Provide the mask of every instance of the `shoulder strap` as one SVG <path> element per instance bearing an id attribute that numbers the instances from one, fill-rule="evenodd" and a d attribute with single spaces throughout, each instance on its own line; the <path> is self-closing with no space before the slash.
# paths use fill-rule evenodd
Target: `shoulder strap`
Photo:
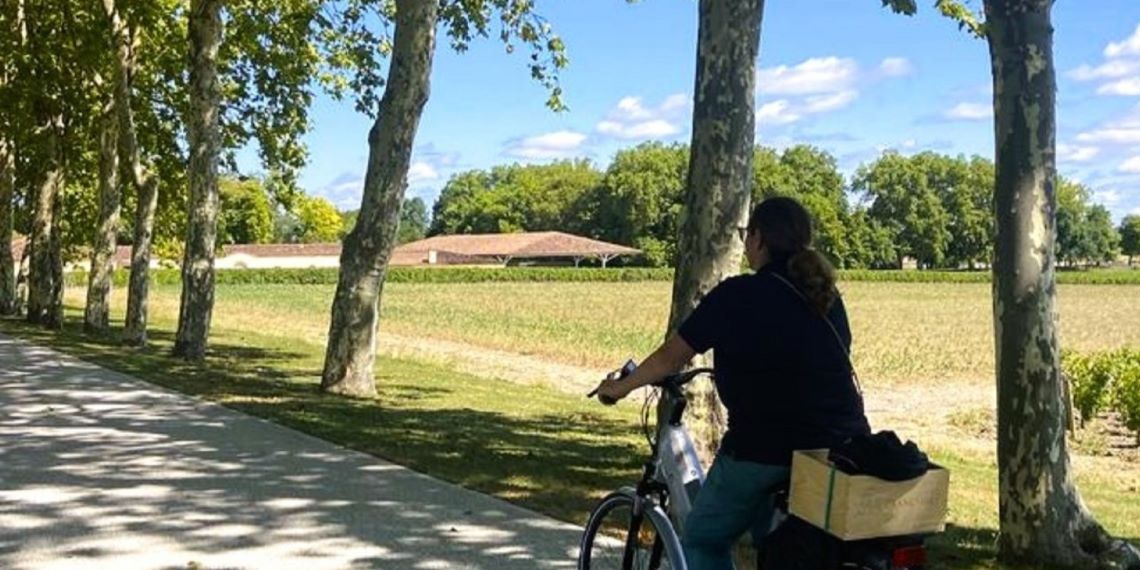
<path id="1" fill-rule="evenodd" d="M 861 386 L 853 362 L 848 345 L 844 342 L 842 337 L 833 323 L 826 315 L 820 315 L 821 319 L 826 323 L 833 334 L 836 341 L 847 358 L 848 366 L 856 389 L 860 396 L 862 396 Z M 792 283 L 784 277 L 772 271 L 770 274 L 786 286 L 806 303 L 810 306 L 810 302 L 802 292 Z"/>

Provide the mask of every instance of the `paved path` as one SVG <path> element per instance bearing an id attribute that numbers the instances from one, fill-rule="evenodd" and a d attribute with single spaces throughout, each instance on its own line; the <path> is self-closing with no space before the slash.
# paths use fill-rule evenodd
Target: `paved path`
<path id="1" fill-rule="evenodd" d="M 102 569 L 346 569 L 353 568 L 424 569 L 443 568 L 500 570 L 573 567 L 578 528 L 268 422 L 189 397 L 0 335 L 0 569 L 9 570 L 97 568 Z"/>

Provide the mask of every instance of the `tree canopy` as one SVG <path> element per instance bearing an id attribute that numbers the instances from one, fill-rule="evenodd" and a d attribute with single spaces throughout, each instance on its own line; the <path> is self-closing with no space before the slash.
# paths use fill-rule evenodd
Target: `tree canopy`
<path id="1" fill-rule="evenodd" d="M 753 202 L 772 196 L 790 196 L 802 201 L 813 216 L 817 231 L 817 247 L 842 268 L 899 268 L 906 257 L 927 268 L 973 268 L 990 264 L 994 234 L 992 212 L 993 162 L 981 157 L 951 156 L 927 151 L 909 156 L 890 151 L 859 167 L 849 181 L 843 176 L 833 155 L 809 145 L 796 145 L 780 151 L 758 146 L 754 153 Z M 446 182 L 434 207 L 429 234 L 562 230 L 642 249 L 642 262 L 656 267 L 674 263 L 683 186 L 688 166 L 688 146 L 650 142 L 618 151 L 604 172 L 587 161 L 564 161 L 535 165 L 514 164 L 457 173 Z M 1120 244 L 1107 209 L 1091 203 L 1091 192 L 1083 186 L 1063 180 L 1059 208 L 1059 253 L 1069 265 L 1104 263 L 1114 258 Z"/>
<path id="2" fill-rule="evenodd" d="M 270 200 L 261 181 L 254 178 L 241 179 L 225 177 L 219 183 L 220 198 L 219 229 L 218 241 L 222 244 L 248 244 L 267 243 L 273 239 L 273 212 Z"/>
<path id="3" fill-rule="evenodd" d="M 1140 214 L 1134 214 L 1124 217 L 1119 229 L 1121 250 L 1123 254 L 1129 256 L 1129 263 L 1131 266 L 1133 257 L 1140 255 Z"/>

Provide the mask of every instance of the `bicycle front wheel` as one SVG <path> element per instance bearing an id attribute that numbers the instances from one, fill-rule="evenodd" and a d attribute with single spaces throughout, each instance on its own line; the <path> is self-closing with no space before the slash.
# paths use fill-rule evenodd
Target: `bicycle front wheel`
<path id="1" fill-rule="evenodd" d="M 619 491 L 606 496 L 592 512 L 580 545 L 578 570 L 686 570 L 679 540 L 673 527 L 668 518 L 660 508 L 650 502 L 645 503 L 640 513 L 635 513 L 635 506 L 640 499 L 631 491 Z"/>

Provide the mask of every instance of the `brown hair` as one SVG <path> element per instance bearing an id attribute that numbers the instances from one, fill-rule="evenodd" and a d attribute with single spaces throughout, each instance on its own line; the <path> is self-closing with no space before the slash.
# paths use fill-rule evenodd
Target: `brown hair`
<path id="1" fill-rule="evenodd" d="M 748 224 L 748 233 L 758 233 L 768 249 L 772 263 L 783 264 L 792 282 L 818 313 L 826 315 L 837 297 L 835 270 L 829 261 L 812 247 L 813 233 L 811 218 L 806 209 L 796 200 L 786 197 L 774 197 L 762 201 L 753 211 Z"/>

